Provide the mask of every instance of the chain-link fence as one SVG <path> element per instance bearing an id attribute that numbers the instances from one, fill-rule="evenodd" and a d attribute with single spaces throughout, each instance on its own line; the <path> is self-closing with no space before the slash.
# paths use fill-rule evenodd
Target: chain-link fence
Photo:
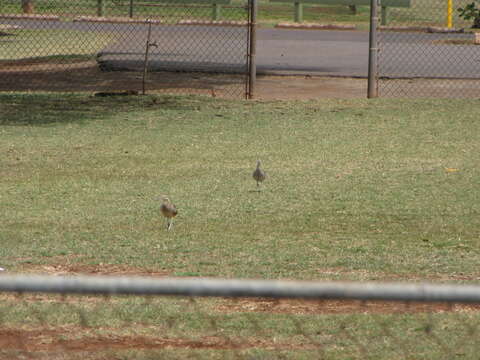
<path id="1" fill-rule="evenodd" d="M 142 92 L 198 93 L 215 96 L 244 97 L 248 93 L 249 61 L 249 39 L 251 31 L 250 10 L 249 0 L 79 0 L 0 0 L 0 91 L 81 91 L 137 93 Z"/>
<path id="2" fill-rule="evenodd" d="M 46 277 L 2 276 L 0 280 L 1 299 L 0 312 L 0 359 L 58 359 L 276 359 L 477 359 L 480 346 L 478 341 L 480 318 L 480 288 L 472 286 L 329 283 L 187 279 L 80 277 Z"/>
<path id="3" fill-rule="evenodd" d="M 465 13 L 458 9 L 464 9 L 474 0 L 407 0 L 407 7 L 380 7 L 382 23 L 379 33 L 378 74 L 379 78 L 378 85 L 379 95 L 386 97 L 478 97 L 480 93 L 480 46 L 476 44 L 475 27 L 475 18 L 466 19 Z"/>

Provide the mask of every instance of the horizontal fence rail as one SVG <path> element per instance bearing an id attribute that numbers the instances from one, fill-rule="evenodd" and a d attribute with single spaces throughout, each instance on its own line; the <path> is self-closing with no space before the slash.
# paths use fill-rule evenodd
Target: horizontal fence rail
<path id="1" fill-rule="evenodd" d="M 33 292 L 67 294 L 145 295 L 164 295 L 209 297 L 213 296 L 224 297 L 251 297 L 325 299 L 398 301 L 472 303 L 480 303 L 480 286 L 470 285 L 379 283 L 313 282 L 263 280 L 241 280 L 194 278 L 159 278 L 104 276 L 76 276 L 72 277 L 54 276 L 6 275 L 0 277 L 0 292 L 11 292 L 24 293 Z"/>

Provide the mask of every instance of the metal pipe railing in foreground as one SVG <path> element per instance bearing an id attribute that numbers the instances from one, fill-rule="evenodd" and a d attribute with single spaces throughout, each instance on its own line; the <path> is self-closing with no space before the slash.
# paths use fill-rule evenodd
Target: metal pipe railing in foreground
<path id="1" fill-rule="evenodd" d="M 389 283 L 357 282 L 318 282 L 296 281 L 219 279 L 203 278 L 161 278 L 139 277 L 101 276 L 58 276 L 36 275 L 0 275 L 0 292 L 31 293 L 84 294 L 123 295 L 156 295 L 230 297 L 258 297 L 281 298 L 326 299 L 404 301 L 470 303 L 480 303 L 480 286 L 467 285 Z"/>

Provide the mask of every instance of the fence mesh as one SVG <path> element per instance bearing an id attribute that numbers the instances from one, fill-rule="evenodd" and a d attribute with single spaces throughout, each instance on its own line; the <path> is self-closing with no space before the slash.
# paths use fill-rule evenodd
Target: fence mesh
<path id="1" fill-rule="evenodd" d="M 200 93 L 214 96 L 237 97 L 246 97 L 248 79 L 249 11 L 248 0 L 235 0 L 234 4 L 227 0 L 82 0 L 78 1 L 62 0 L 1 0 L 0 7 L 0 91 L 54 91 L 141 92 Z M 145 66 L 149 72 L 144 77 Z"/>
<path id="2" fill-rule="evenodd" d="M 270 359 L 477 359 L 480 346 L 478 341 L 480 313 L 480 304 L 410 302 L 412 301 L 370 301 L 350 299 L 305 299 L 261 297 L 225 297 L 220 295 L 210 297 L 107 295 L 55 295 L 38 292 L 34 294 L 0 293 L 0 358 L 54 359 Z"/>
<path id="3" fill-rule="evenodd" d="M 379 95 L 389 97 L 478 97 L 480 90 L 480 46 L 476 44 L 475 39 L 474 19 L 465 19 L 459 10 L 466 7 L 473 0 L 410 0 L 407 7 L 393 7 L 382 8 L 382 23 L 379 33 L 379 53 L 378 58 L 379 74 Z"/>

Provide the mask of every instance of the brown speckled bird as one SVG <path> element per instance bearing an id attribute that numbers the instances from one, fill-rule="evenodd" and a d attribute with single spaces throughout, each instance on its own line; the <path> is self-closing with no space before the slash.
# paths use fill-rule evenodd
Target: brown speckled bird
<path id="1" fill-rule="evenodd" d="M 167 220 L 167 230 L 171 230 L 170 229 L 173 223 L 173 219 L 178 213 L 176 206 L 170 201 L 168 197 L 164 196 L 162 198 L 162 202 L 161 207 L 160 209 L 162 214 Z"/>
<path id="2" fill-rule="evenodd" d="M 257 160 L 257 166 L 255 170 L 252 175 L 254 176 L 252 177 L 256 180 L 257 184 L 257 187 L 259 187 L 261 182 L 262 182 L 266 179 L 266 175 L 267 176 L 265 171 L 261 169 L 261 161 L 259 160 Z"/>

